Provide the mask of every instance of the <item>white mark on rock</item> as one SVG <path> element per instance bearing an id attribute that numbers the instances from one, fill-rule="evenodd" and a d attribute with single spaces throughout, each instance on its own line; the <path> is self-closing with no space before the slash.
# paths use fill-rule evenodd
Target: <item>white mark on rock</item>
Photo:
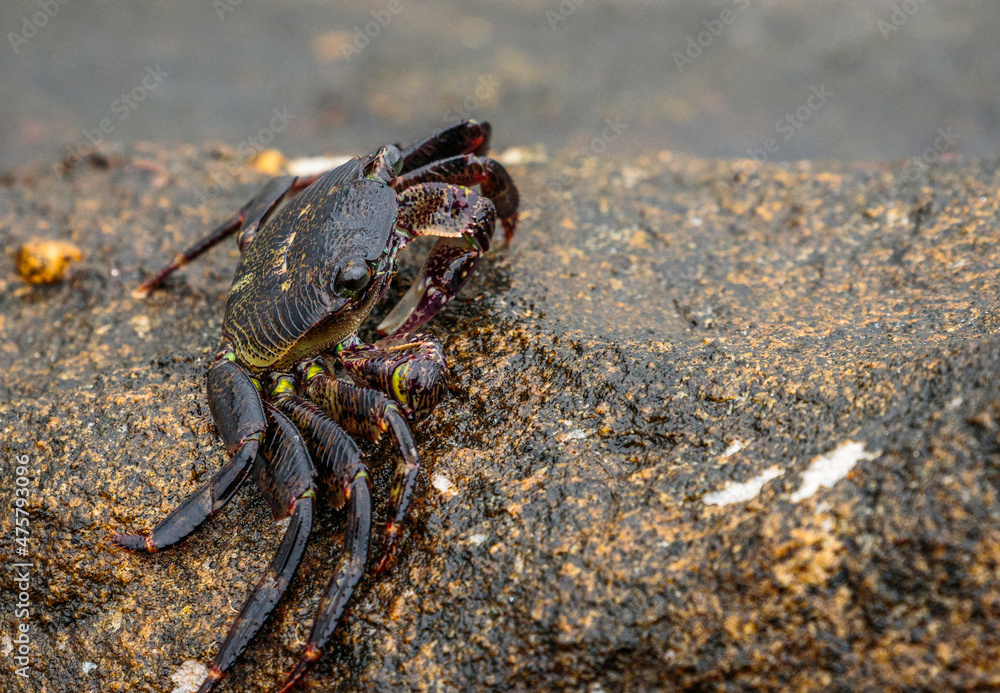
<path id="1" fill-rule="evenodd" d="M 432 486 L 438 490 L 446 500 L 449 500 L 458 494 L 458 493 L 454 485 L 448 478 L 441 474 L 435 474 L 432 479 Z"/>
<path id="2" fill-rule="evenodd" d="M 149 317 L 145 315 L 137 315 L 130 320 L 130 324 L 140 338 L 145 338 L 151 330 L 151 323 Z"/>
<path id="3" fill-rule="evenodd" d="M 88 661 L 82 663 L 82 669 L 85 676 L 89 676 L 90 672 L 97 668 L 97 664 Z"/>
<path id="4" fill-rule="evenodd" d="M 564 436 L 564 440 L 575 440 L 584 439 L 588 437 L 588 433 L 580 429 L 571 429 L 570 431 L 566 432 Z"/>
<path id="5" fill-rule="evenodd" d="M 724 450 L 719 459 L 725 459 L 746 448 L 746 443 L 740 440 L 736 439 Z"/>
<path id="6" fill-rule="evenodd" d="M 198 661 L 193 659 L 184 661 L 178 670 L 171 674 L 171 679 L 176 683 L 171 693 L 189 693 L 197 688 L 209 673 L 207 668 Z"/>
<path id="7" fill-rule="evenodd" d="M 963 396 L 958 396 L 948 402 L 946 406 L 947 411 L 953 410 L 959 407 L 963 402 Z"/>
<path id="8" fill-rule="evenodd" d="M 543 163 L 547 161 L 547 154 L 543 148 L 528 149 L 517 147 L 512 147 L 501 153 L 496 159 L 501 163 L 505 165 L 514 165 L 530 163 Z"/>
<path id="9" fill-rule="evenodd" d="M 784 470 L 776 466 L 772 466 L 757 476 L 743 483 L 730 483 L 722 489 L 704 496 L 702 500 L 709 505 L 726 505 L 748 501 L 757 496 L 765 483 L 783 474 Z"/>
<path id="10" fill-rule="evenodd" d="M 488 536 L 484 534 L 472 534 L 468 539 L 468 543 L 472 545 L 479 545 L 485 542 L 488 538 Z"/>
<path id="11" fill-rule="evenodd" d="M 2 641 L 3 649 L 0 653 L 5 657 L 9 656 L 14 649 L 12 640 L 10 636 L 5 633 L 0 640 L 1 643 Z"/>
<path id="12" fill-rule="evenodd" d="M 319 156 L 317 157 L 306 157 L 294 159 L 288 163 L 287 169 L 290 174 L 298 176 L 307 176 L 319 174 L 335 168 L 349 161 L 353 157 L 349 156 Z"/>
<path id="13" fill-rule="evenodd" d="M 791 501 L 797 503 L 812 496 L 822 487 L 831 487 L 838 481 L 846 476 L 858 461 L 875 459 L 881 452 L 865 452 L 864 444 L 852 441 L 846 441 L 830 452 L 813 459 L 808 469 L 803 473 L 801 487 L 790 497 Z"/>
<path id="14" fill-rule="evenodd" d="M 647 175 L 643 170 L 628 166 L 623 166 L 620 170 L 623 180 L 624 186 L 628 189 L 634 188 L 637 182 L 645 179 Z"/>

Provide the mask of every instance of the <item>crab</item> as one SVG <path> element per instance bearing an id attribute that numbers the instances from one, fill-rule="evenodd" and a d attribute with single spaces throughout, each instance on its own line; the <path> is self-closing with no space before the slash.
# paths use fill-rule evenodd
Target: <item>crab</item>
<path id="1" fill-rule="evenodd" d="M 442 344 L 435 337 L 416 332 L 462 289 L 489 247 L 498 215 L 508 244 L 517 224 L 518 192 L 505 168 L 487 156 L 491 131 L 489 124 L 465 120 L 407 148 L 389 145 L 316 176 L 274 178 L 238 212 L 137 289 L 147 295 L 171 273 L 235 233 L 241 254 L 227 302 L 220 347 L 207 374 L 207 394 L 212 415 L 230 456 L 228 462 L 146 534 L 112 534 L 113 542 L 130 550 L 153 552 L 178 544 L 222 509 L 250 476 L 267 499 L 274 519 L 289 522 L 271 565 L 250 594 L 224 640 L 198 693 L 210 692 L 240 656 L 283 595 L 302 558 L 312 526 L 314 506 L 323 501 L 348 513 L 344 553 L 320 602 L 307 645 L 281 691 L 292 689 L 322 653 L 366 568 L 372 522 L 370 476 L 354 436 L 376 443 L 387 433 L 396 456 L 383 549 L 376 572 L 388 570 L 395 552 L 421 464 L 408 422 L 426 417 L 447 392 Z M 420 236 L 438 236 L 416 281 L 376 329 L 382 338 L 369 345 L 360 339 L 357 331 L 395 276 L 397 252 Z M 338 363 L 351 382 L 335 375 Z"/>

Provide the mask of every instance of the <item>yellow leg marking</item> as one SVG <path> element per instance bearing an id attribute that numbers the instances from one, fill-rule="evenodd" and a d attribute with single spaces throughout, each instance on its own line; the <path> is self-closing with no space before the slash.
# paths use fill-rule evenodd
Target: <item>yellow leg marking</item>
<path id="1" fill-rule="evenodd" d="M 392 389 L 397 398 L 405 406 L 407 402 L 408 386 L 405 381 L 409 374 L 410 366 L 410 362 L 405 362 L 398 367 L 393 371 L 392 381 Z"/>

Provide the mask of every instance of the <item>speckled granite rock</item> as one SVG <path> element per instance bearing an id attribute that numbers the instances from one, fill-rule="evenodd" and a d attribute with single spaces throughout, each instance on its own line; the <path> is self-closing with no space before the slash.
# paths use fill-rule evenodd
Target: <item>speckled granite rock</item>
<path id="1" fill-rule="evenodd" d="M 307 690 L 832 690 L 1000 688 L 1000 376 L 997 162 L 952 162 L 939 167 L 719 162 L 663 154 L 625 164 L 535 153 L 510 168 L 526 198 L 519 234 L 508 252 L 495 252 L 463 294 L 430 326 L 446 343 L 453 393 L 415 434 L 426 467 L 399 564 L 384 578 L 366 578 Z M 139 280 L 251 195 L 263 178 L 222 151 L 142 146 L 115 159 L 84 162 L 63 176 L 9 177 L 0 191 L 0 239 L 7 250 L 37 236 L 73 241 L 86 257 L 60 286 L 28 287 L 15 276 L 12 257 L 0 258 L 0 427 L 4 537 L 11 546 L 14 456 L 29 455 L 33 658 L 27 691 L 167 691 L 209 659 L 281 535 L 259 496 L 249 486 L 209 527 L 180 547 L 151 556 L 129 554 L 110 545 L 109 531 L 148 528 L 223 462 L 202 389 L 204 370 L 216 344 L 236 250 L 227 244 L 142 303 L 129 294 Z M 251 692 L 277 684 L 300 650 L 342 538 L 342 517 L 321 512 L 306 560 L 282 605 L 221 689 Z M 5 571 L 0 595 L 3 635 L 16 628 L 14 584 Z M 386 450 L 376 450 L 378 514 L 385 517 Z M 14 681 L 10 642 L 2 642 L 3 678 Z M 404 265 L 403 285 L 415 275 L 412 259 Z"/>

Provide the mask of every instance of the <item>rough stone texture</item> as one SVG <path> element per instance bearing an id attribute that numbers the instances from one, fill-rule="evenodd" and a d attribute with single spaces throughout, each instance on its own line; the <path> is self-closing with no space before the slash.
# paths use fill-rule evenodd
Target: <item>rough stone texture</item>
<path id="1" fill-rule="evenodd" d="M 997 216 L 1000 175 L 995 161 L 955 161 L 937 167 L 818 164 L 759 165 L 660 154 L 624 163 L 534 153 L 510 168 L 525 197 L 520 231 L 509 251 L 494 253 L 464 292 L 430 327 L 446 341 L 453 393 L 415 433 L 425 468 L 399 562 L 387 577 L 365 579 L 307 690 L 817 690 L 989 688 L 1000 685 L 1000 408 Z M 10 547 L 14 456 L 31 456 L 32 688 L 38 691 L 172 690 L 176 673 L 207 663 L 280 537 L 261 498 L 249 487 L 210 526 L 181 546 L 155 555 L 132 555 L 111 545 L 110 530 L 147 530 L 224 461 L 203 394 L 203 374 L 216 344 L 236 250 L 226 244 L 142 303 L 129 295 L 136 283 L 248 198 L 263 179 L 224 152 L 141 146 L 118 159 L 83 162 L 64 176 L 9 177 L 0 193 L 0 241 L 9 249 L 35 235 L 73 241 L 86 255 L 61 286 L 27 287 L 3 257 L 0 336 L 3 531 Z M 285 600 L 222 687 L 226 691 L 269 690 L 293 665 L 342 539 L 343 518 L 322 511 L 305 561 Z M 863 444 L 866 455 L 836 485 L 794 502 L 810 462 L 850 441 Z M 776 467 L 782 471 L 747 502 L 709 506 L 704 497 Z M 12 632 L 14 593 L 6 572 L 0 594 L 2 633 Z M 378 512 L 385 519 L 386 450 L 376 450 Z M 411 259 L 400 276 L 405 287 L 416 271 Z M 3 677 L 13 680 L 5 643 Z"/>

